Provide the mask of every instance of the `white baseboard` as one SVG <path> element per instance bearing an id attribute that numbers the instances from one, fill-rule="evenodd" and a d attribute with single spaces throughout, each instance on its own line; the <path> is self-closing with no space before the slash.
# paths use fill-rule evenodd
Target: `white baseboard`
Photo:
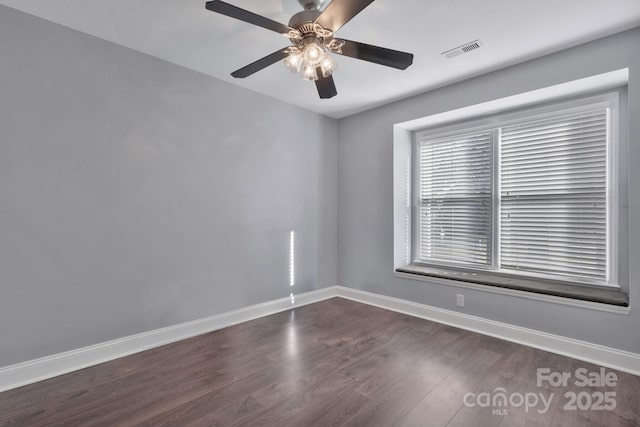
<path id="1" fill-rule="evenodd" d="M 633 353 L 543 332 L 491 320 L 409 301 L 345 287 L 337 286 L 337 296 L 363 303 L 452 326 L 536 348 L 558 354 L 640 376 L 640 354 Z"/>
<path id="2" fill-rule="evenodd" d="M 333 286 L 296 295 L 293 304 L 289 297 L 279 299 L 200 319 L 102 343 L 5 367 L 0 369 L 0 392 L 46 379 L 139 352 L 286 310 L 331 298 L 336 296 L 421 318 L 510 341 L 640 376 L 640 354 L 633 353 L 542 332 L 409 301 L 340 286 Z"/>
<path id="3" fill-rule="evenodd" d="M 337 296 L 335 287 L 325 288 L 295 295 L 293 303 L 290 297 L 283 298 L 200 319 L 142 333 L 25 362 L 0 368 L 0 392 L 57 376 L 125 356 L 195 336 L 261 317 Z"/>

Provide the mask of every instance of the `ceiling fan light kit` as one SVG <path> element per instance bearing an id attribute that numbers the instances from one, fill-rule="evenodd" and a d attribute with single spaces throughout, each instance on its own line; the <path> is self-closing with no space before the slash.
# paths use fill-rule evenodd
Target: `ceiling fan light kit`
<path id="1" fill-rule="evenodd" d="M 295 39 L 294 45 L 287 48 L 285 52 L 289 55 L 283 60 L 284 65 L 293 73 L 299 73 L 304 79 L 316 81 L 319 75 L 325 78 L 330 76 L 333 72 L 337 68 L 338 64 L 331 54 L 331 52 L 340 54 L 342 45 L 337 39 L 331 39 L 328 43 L 324 37 L 312 37 L 308 36 L 304 38 Z M 321 74 L 317 72 L 319 66 Z"/>
<path id="2" fill-rule="evenodd" d="M 234 78 L 245 78 L 281 60 L 291 72 L 299 74 L 303 79 L 315 82 L 320 98 L 325 99 L 335 96 L 337 92 L 332 75 L 338 65 L 333 54 L 346 56 L 403 70 L 412 64 L 413 60 L 412 54 L 333 37 L 335 32 L 370 4 L 374 0 L 334 0 L 321 12 L 320 8 L 326 0 L 298 0 L 305 10 L 297 13 L 290 19 L 288 26 L 229 4 L 219 0 L 213 0 L 206 3 L 206 9 L 282 34 L 288 38 L 292 44 L 231 73 Z"/>

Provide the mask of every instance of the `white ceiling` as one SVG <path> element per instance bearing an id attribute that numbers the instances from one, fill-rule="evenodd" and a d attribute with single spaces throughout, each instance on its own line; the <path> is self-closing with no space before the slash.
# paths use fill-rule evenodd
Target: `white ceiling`
<path id="1" fill-rule="evenodd" d="M 404 72 L 338 55 L 339 67 L 334 75 L 339 95 L 331 99 L 319 100 L 314 85 L 288 72 L 282 64 L 276 64 L 245 79 L 233 79 L 229 73 L 287 45 L 289 40 L 279 34 L 205 10 L 203 0 L 0 0 L 5 5 L 166 60 L 313 111 L 338 118 L 488 71 L 640 25 L 640 0 L 443 0 L 435 1 L 413 0 L 377 0 L 339 31 L 335 36 L 414 53 L 414 64 Z M 302 9 L 296 0 L 226 0 L 227 2 L 286 24 L 291 15 Z M 452 59 L 445 59 L 439 53 L 476 39 L 483 41 L 483 48 Z"/>

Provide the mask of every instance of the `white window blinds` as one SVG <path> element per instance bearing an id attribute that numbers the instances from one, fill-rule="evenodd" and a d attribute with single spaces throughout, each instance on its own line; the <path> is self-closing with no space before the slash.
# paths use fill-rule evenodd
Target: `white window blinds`
<path id="1" fill-rule="evenodd" d="M 456 125 L 446 132 L 423 131 L 415 133 L 417 162 L 414 170 L 418 185 L 413 189 L 415 199 L 413 261 L 428 265 L 514 277 L 522 276 L 592 285 L 616 286 L 616 239 L 612 232 L 615 210 L 609 203 L 616 203 L 615 178 L 610 163 L 615 144 L 616 108 L 615 98 L 595 96 L 586 101 L 576 101 L 498 116 L 473 122 L 466 126 Z"/>
<path id="2" fill-rule="evenodd" d="M 481 131 L 443 139 L 433 140 L 418 137 L 419 163 L 419 227 L 417 247 L 418 258 L 422 262 L 467 265 L 490 265 L 492 261 L 493 211 L 492 202 L 493 174 L 493 131 Z"/>
<path id="3" fill-rule="evenodd" d="M 549 118 L 502 127 L 500 142 L 500 196 L 501 202 L 500 225 L 500 267 L 505 268 L 581 278 L 606 280 L 607 205 L 607 109 L 600 109 L 571 115 L 561 114 Z"/>

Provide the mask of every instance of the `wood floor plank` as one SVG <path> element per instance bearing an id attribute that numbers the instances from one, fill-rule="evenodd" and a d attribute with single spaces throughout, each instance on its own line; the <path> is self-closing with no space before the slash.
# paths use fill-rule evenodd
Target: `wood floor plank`
<path id="1" fill-rule="evenodd" d="M 597 386 L 556 388 L 547 384 L 537 387 L 536 371 L 539 367 L 561 372 L 584 368 L 595 373 L 600 367 L 562 356 L 339 298 L 333 298 L 160 347 L 20 388 L 0 393 L 0 426 L 65 426 L 260 426 L 468 426 L 488 427 L 541 426 L 640 426 L 640 377 L 614 371 L 619 379 L 617 386 L 605 389 L 616 393 L 617 408 L 611 411 L 566 411 L 564 392 L 573 390 L 594 393 L 605 390 Z M 521 394 L 535 392 L 555 395 L 548 412 L 527 411 L 522 407 L 508 407 L 505 413 L 495 414 L 490 407 L 469 407 L 462 402 L 466 393 L 492 392 L 498 388 Z"/>
<path id="2" fill-rule="evenodd" d="M 464 395 L 471 389 L 475 389 L 485 377 L 487 372 L 502 358 L 501 354 L 491 350 L 480 348 L 468 353 L 464 362 L 445 377 L 416 405 L 395 425 L 410 427 L 440 427 L 445 426 L 462 406 Z"/>
<path id="3" fill-rule="evenodd" d="M 438 336 L 428 341 L 428 345 L 421 345 L 406 348 L 403 352 L 402 362 L 395 371 L 388 382 L 379 385 L 370 395 L 371 404 L 345 424 L 350 426 L 365 425 L 380 422 L 384 425 L 394 425 L 408 413 L 429 393 L 442 382 L 445 377 L 468 359 L 470 354 L 482 337 L 465 331 L 449 328 L 449 333 L 453 338 L 443 339 L 445 332 L 440 332 Z"/>
<path id="4" fill-rule="evenodd" d="M 275 364 L 274 360 L 286 360 L 298 356 L 298 352 L 305 346 L 315 347 L 321 344 L 319 340 L 337 333 L 349 330 L 355 325 L 356 328 L 368 326 L 374 317 L 379 317 L 378 313 L 359 313 L 359 306 L 341 319 L 349 321 L 341 323 L 334 317 L 324 318 L 300 328 L 294 323 L 288 323 L 278 339 L 267 341 L 254 347 L 251 341 L 233 339 L 235 344 L 228 348 L 235 348 L 237 352 L 225 353 L 221 356 L 216 353 L 206 371 L 191 371 L 172 374 L 172 378 L 164 381 L 159 392 L 155 391 L 153 399 L 140 399 L 137 390 L 100 409 L 105 413 L 93 417 L 90 421 L 82 424 L 88 426 L 127 422 L 135 424 L 157 414 L 162 413 L 216 391 L 254 373 L 272 369 Z M 125 399 L 136 399 L 136 404 L 129 404 L 127 411 L 119 410 L 117 419 L 113 415 L 112 408 L 120 406 Z M 303 333 L 308 339 L 302 341 L 298 339 Z M 297 332 L 290 335 L 289 330 L 293 330 Z"/>
<path id="5" fill-rule="evenodd" d="M 497 362 L 495 366 L 476 388 L 469 390 L 477 396 L 483 393 L 488 393 L 493 396 L 494 391 L 498 389 L 504 389 L 508 395 L 529 375 L 535 371 L 535 364 L 536 350 L 523 346 L 518 346 L 514 351 L 504 354 L 502 359 Z M 499 426 L 503 419 L 502 417 L 494 415 L 491 407 L 468 406 L 463 405 L 448 423 L 447 426 L 458 426 L 462 427 L 476 424 L 486 427 Z"/>
<path id="6" fill-rule="evenodd" d="M 550 399 L 550 403 L 547 408 L 543 402 L 528 410 L 526 407 L 509 407 L 507 416 L 502 416 L 503 420 L 500 424 L 501 427 L 526 427 L 530 426 L 537 427 L 550 427 L 553 417 L 551 417 L 562 400 L 562 390 L 552 386 L 545 382 L 538 386 L 537 381 L 537 368 L 546 368 L 553 372 L 571 372 L 573 360 L 567 357 L 562 356 L 538 350 L 535 350 L 535 369 L 527 375 L 524 376 L 522 381 L 512 390 L 508 390 L 513 393 L 541 393 L 546 399 Z"/>
<path id="7" fill-rule="evenodd" d="M 325 327 L 310 331 L 298 348 L 292 350 L 291 357 L 274 366 L 246 377 L 224 388 L 217 396 L 226 398 L 216 400 L 215 418 L 228 425 L 245 419 L 250 413 L 245 411 L 240 415 L 236 410 L 240 405 L 237 401 L 247 396 L 263 405 L 269 407 L 294 396 L 313 385 L 314 375 L 324 375 L 328 371 L 335 368 L 340 363 L 346 363 L 360 354 L 376 347 L 377 343 L 375 336 L 384 336 L 385 331 L 368 316 L 364 316 L 360 319 L 343 325 L 339 328 L 334 325 L 328 328 L 322 323 Z M 382 312 L 373 314 L 378 318 L 384 319 L 391 314 Z M 157 425 L 164 416 L 151 421 L 153 425 Z M 183 412 L 188 410 L 183 407 L 177 407 L 176 411 Z M 212 397 L 206 394 L 203 399 L 212 401 Z M 187 405 L 199 404 L 197 399 Z M 391 323 L 392 327 L 397 327 L 397 323 Z"/>
<path id="8" fill-rule="evenodd" d="M 550 425 L 554 427 L 567 426 L 577 426 L 590 425 L 612 427 L 635 427 L 640 426 L 639 408 L 640 402 L 640 377 L 607 369 L 606 371 L 615 372 L 619 383 L 614 387 L 578 387 L 574 386 L 559 388 L 559 398 Z M 614 397 L 616 404 L 615 410 L 590 410 L 568 407 L 570 400 L 563 394 L 568 391 L 578 393 L 587 393 L 592 396 L 596 393 L 608 391 L 615 393 Z M 569 359 L 570 367 L 567 371 L 574 373 L 577 368 L 585 368 L 592 373 L 600 370 L 600 366 Z"/>
<path id="9" fill-rule="evenodd" d="M 249 420 L 242 420 L 238 425 L 279 425 L 291 423 L 301 425 L 307 425 L 311 422 L 315 423 L 320 418 L 325 417 L 326 407 L 339 407 L 343 408 L 337 415 L 334 411 L 331 423 L 335 424 L 340 417 L 350 415 L 358 407 L 366 401 L 361 396 L 351 393 L 353 386 L 357 384 L 360 377 L 371 374 L 374 370 L 380 368 L 370 363 L 373 353 L 389 347 L 412 331 L 411 324 L 416 322 L 412 319 L 406 317 L 400 321 L 389 324 L 373 324 L 377 326 L 367 335 L 362 335 L 362 340 L 356 347 L 348 346 L 341 346 L 332 357 L 323 358 L 321 365 L 312 368 L 306 372 L 306 377 L 311 379 L 311 386 L 296 393 L 288 391 L 286 400 Z M 263 400 L 267 395 L 258 391 L 257 398 L 267 406 L 267 402 Z M 345 402 L 351 402 L 353 406 L 345 406 Z M 421 329 L 426 326 L 420 325 Z M 350 350 L 356 348 L 355 352 Z"/>

